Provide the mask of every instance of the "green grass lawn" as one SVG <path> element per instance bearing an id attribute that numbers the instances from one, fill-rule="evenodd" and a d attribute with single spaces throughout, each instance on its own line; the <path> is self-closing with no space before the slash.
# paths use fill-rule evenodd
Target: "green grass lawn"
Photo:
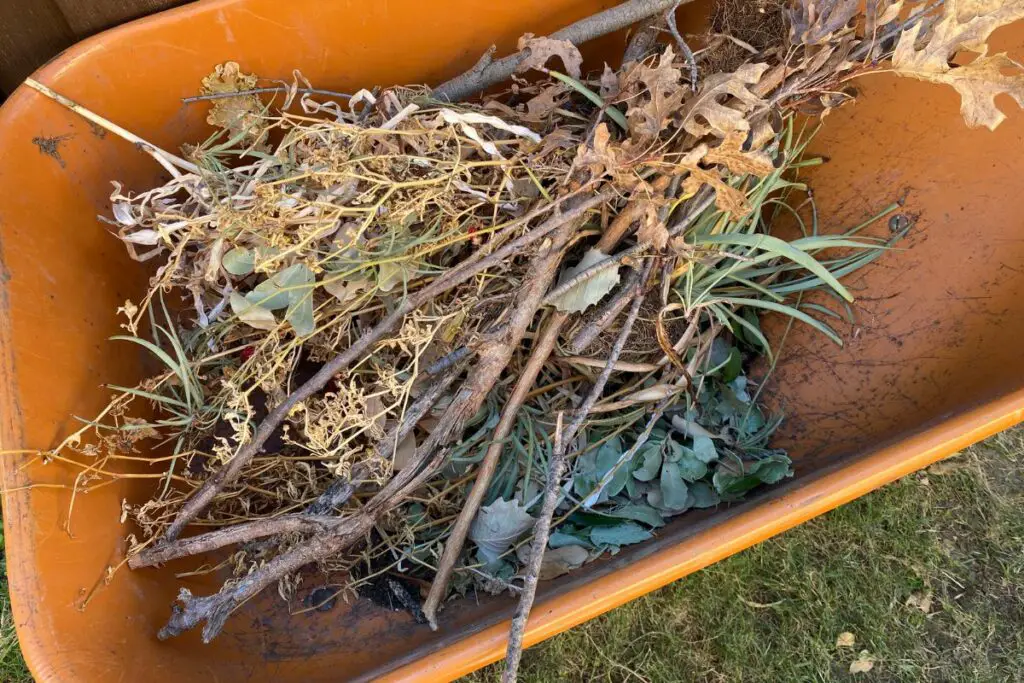
<path id="1" fill-rule="evenodd" d="M 528 650 L 524 657 L 521 681 L 842 681 L 1024 681 L 1024 428 L 1010 431 L 795 529 Z M 28 680 L 13 634 L 5 583 L 0 615 L 0 682 L 11 683 Z M 465 679 L 490 682 L 499 676 L 500 664 Z M 850 674 L 850 665 L 860 659 L 859 667 L 867 672 Z"/>

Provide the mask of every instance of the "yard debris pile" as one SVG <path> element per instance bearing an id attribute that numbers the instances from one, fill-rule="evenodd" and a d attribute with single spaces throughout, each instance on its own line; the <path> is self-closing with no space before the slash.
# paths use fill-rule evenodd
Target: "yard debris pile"
<path id="1" fill-rule="evenodd" d="M 761 312 L 778 313 L 842 343 L 833 326 L 853 297 L 839 280 L 883 255 L 907 231 L 820 231 L 801 169 L 821 161 L 804 154 L 812 127 L 797 115 L 822 116 L 853 99 L 852 79 L 885 70 L 957 88 L 968 125 L 995 128 L 1004 117 L 993 98 L 1003 92 L 1024 103 L 1024 75 L 1006 55 L 986 55 L 984 41 L 995 28 L 1024 16 L 1024 2 L 901 2 L 830 0 L 762 5 L 767 18 L 753 26 L 721 5 L 712 35 L 680 36 L 670 8 L 634 34 L 622 67 L 584 74 L 579 49 L 568 40 L 523 35 L 511 85 L 475 101 L 451 102 L 469 78 L 476 95 L 494 64 L 489 54 L 455 87 L 391 87 L 336 97 L 317 92 L 299 76 L 275 94 L 251 94 L 261 81 L 234 62 L 221 65 L 201 84 L 216 134 L 177 155 L 149 149 L 174 176 L 152 189 L 115 187 L 109 224 L 134 258 L 153 264 L 150 289 L 123 307 L 123 343 L 145 347 L 162 369 L 135 387 L 116 387 L 109 407 L 45 457 L 86 463 L 80 487 L 152 452 L 153 498 L 125 503 L 123 517 L 135 525 L 128 562 L 135 570 L 202 554 L 203 569 L 234 576 L 211 596 L 181 595 L 161 638 L 200 626 L 209 642 L 237 607 L 270 586 L 289 599 L 299 583 L 342 577 L 349 591 L 389 574 L 431 582 L 421 616 L 435 626 L 447 598 L 475 590 L 524 593 L 520 630 L 536 583 L 648 538 L 677 514 L 739 500 L 753 489 L 791 476 L 790 460 L 769 441 L 782 416 L 766 414 L 753 363 L 774 353 L 758 322 Z M 770 233 L 775 218 L 785 218 L 799 235 L 787 241 Z M 981 55 L 962 67 L 951 61 L 964 48 Z"/>

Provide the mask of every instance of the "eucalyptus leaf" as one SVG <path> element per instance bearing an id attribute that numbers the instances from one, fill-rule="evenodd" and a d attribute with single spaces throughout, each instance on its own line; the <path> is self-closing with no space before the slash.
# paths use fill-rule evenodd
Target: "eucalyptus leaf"
<path id="1" fill-rule="evenodd" d="M 662 448 L 660 444 L 651 444 L 649 443 L 640 449 L 637 455 L 641 463 L 639 467 L 633 471 L 632 476 L 637 480 L 646 482 L 651 481 L 657 477 L 660 471 L 662 463 Z"/>
<path id="2" fill-rule="evenodd" d="M 653 536 L 650 532 L 634 522 L 627 522 L 616 526 L 598 527 L 591 530 L 590 535 L 591 540 L 596 546 L 613 545 L 620 546 L 638 543 L 648 540 Z"/>
<path id="3" fill-rule="evenodd" d="M 259 305 L 250 303 L 246 298 L 236 292 L 231 292 L 229 299 L 232 310 L 241 321 L 257 329 L 272 331 L 277 327 L 277 321 L 271 311 Z"/>
<path id="4" fill-rule="evenodd" d="M 706 476 L 708 472 L 708 467 L 706 462 L 696 456 L 693 450 L 686 448 L 683 455 L 676 464 L 683 479 L 688 482 L 694 482 Z"/>
<path id="5" fill-rule="evenodd" d="M 253 251 L 249 249 L 240 247 L 236 247 L 226 252 L 222 257 L 221 264 L 229 274 L 237 276 L 243 276 L 251 274 L 253 272 L 255 261 L 255 255 Z"/>
<path id="6" fill-rule="evenodd" d="M 548 544 L 550 548 L 559 548 L 569 546 L 579 546 L 589 548 L 593 547 L 589 540 L 576 535 L 558 530 L 554 530 L 550 535 Z"/>
<path id="7" fill-rule="evenodd" d="M 469 537 L 477 545 L 480 555 L 490 563 L 495 562 L 504 553 L 527 531 L 533 526 L 535 519 L 515 500 L 507 501 L 499 499 L 489 505 L 481 507 L 470 526 Z"/>
<path id="8" fill-rule="evenodd" d="M 692 452 L 702 463 L 710 463 L 718 459 L 717 451 L 713 441 L 709 436 L 703 435 L 694 435 L 693 440 Z"/>
<path id="9" fill-rule="evenodd" d="M 661 486 L 662 506 L 674 510 L 684 510 L 687 506 L 687 485 L 683 478 L 678 463 L 665 463 L 662 468 L 660 482 Z"/>
<path id="10" fill-rule="evenodd" d="M 650 505 L 639 503 L 630 503 L 607 513 L 609 516 L 641 522 L 656 528 L 664 526 L 665 522 L 660 512 Z"/>
<path id="11" fill-rule="evenodd" d="M 719 504 L 721 499 L 718 494 L 712 486 L 706 482 L 702 481 L 692 483 L 689 487 L 690 503 L 693 508 L 701 509 L 715 506 Z"/>

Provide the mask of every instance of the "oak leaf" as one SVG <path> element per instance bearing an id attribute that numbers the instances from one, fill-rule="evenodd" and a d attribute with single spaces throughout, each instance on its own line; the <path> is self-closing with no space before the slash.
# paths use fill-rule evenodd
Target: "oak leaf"
<path id="1" fill-rule="evenodd" d="M 630 70 L 624 77 L 622 91 L 629 93 L 637 92 L 638 86 L 647 91 L 647 98 L 632 98 L 628 100 L 630 104 L 626 115 L 630 125 L 630 132 L 641 138 L 650 139 L 657 138 L 669 117 L 676 112 L 688 90 L 681 80 L 681 71 L 673 65 L 674 55 L 671 47 L 667 45 L 656 66 L 652 66 L 642 63 Z"/>
<path id="2" fill-rule="evenodd" d="M 901 34 L 892 58 L 893 71 L 899 75 L 952 86 L 961 96 L 961 114 L 970 128 L 984 126 L 994 130 L 1006 117 L 995 104 L 995 97 L 1000 94 L 1008 94 L 1024 107 L 1024 69 L 1004 53 L 988 56 L 986 41 L 994 30 L 1024 17 L 1024 0 L 967 0 L 963 2 L 946 4 L 942 18 L 932 25 L 926 41 L 919 47 L 923 23 L 918 23 Z M 979 57 L 964 66 L 950 66 L 952 59 L 961 49 L 979 53 Z"/>
<path id="3" fill-rule="evenodd" d="M 812 45 L 827 42 L 837 33 L 847 28 L 854 16 L 859 12 L 860 0 L 800 0 L 795 8 L 789 11 L 791 35 L 794 41 L 807 45 Z"/>
<path id="4" fill-rule="evenodd" d="M 769 64 L 759 64 L 744 64 L 732 73 L 715 74 L 706 78 L 697 95 L 687 102 L 682 109 L 683 127 L 688 133 L 698 137 L 702 137 L 711 133 L 723 138 L 733 131 L 747 131 L 750 127 L 745 114 L 764 101 L 749 90 L 749 86 L 756 84 L 768 68 Z"/>
<path id="5" fill-rule="evenodd" d="M 742 131 L 733 131 L 728 134 L 719 146 L 710 149 L 706 154 L 704 159 L 706 163 L 722 165 L 732 173 L 738 175 L 753 175 L 759 177 L 763 177 L 773 172 L 775 168 L 771 155 L 763 150 L 752 149 L 746 152 L 743 148 L 748 136 Z"/>
<path id="6" fill-rule="evenodd" d="M 571 42 L 567 40 L 558 40 L 546 37 L 535 37 L 529 32 L 519 38 L 517 48 L 521 51 L 528 49 L 530 53 L 523 62 L 517 67 L 517 71 L 522 72 L 534 68 L 542 69 L 550 58 L 558 56 L 563 63 L 566 73 L 574 78 L 579 78 L 581 74 L 582 56 L 578 48 Z"/>

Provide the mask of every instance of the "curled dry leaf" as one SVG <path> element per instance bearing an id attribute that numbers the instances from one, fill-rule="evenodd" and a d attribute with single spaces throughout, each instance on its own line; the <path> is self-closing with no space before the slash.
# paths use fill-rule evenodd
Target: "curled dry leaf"
<path id="1" fill-rule="evenodd" d="M 984 126 L 994 130 L 1006 117 L 995 104 L 995 96 L 1002 94 L 1010 95 L 1020 106 L 1024 106 L 1024 69 L 1004 53 L 985 57 L 987 46 L 985 42 L 994 30 L 1024 17 L 1024 0 L 976 0 L 972 2 L 945 4 L 943 16 L 933 28 L 925 44 L 919 50 L 917 46 L 924 22 L 919 23 L 902 33 L 893 55 L 892 64 L 896 74 L 952 86 L 961 96 L 961 114 L 970 127 Z M 950 62 L 959 50 L 969 50 L 981 54 L 975 60 L 964 66 L 951 66 Z"/>
<path id="2" fill-rule="evenodd" d="M 551 57 L 557 57 L 561 59 L 567 74 L 575 78 L 579 78 L 581 74 L 582 56 L 577 47 L 567 40 L 558 40 L 546 37 L 536 37 L 529 32 L 519 38 L 517 47 L 520 51 L 530 49 L 530 55 L 518 66 L 517 71 L 522 72 L 535 68 L 544 68 Z"/>
<path id="3" fill-rule="evenodd" d="M 855 635 L 850 632 L 844 632 L 839 634 L 836 640 L 836 648 L 852 648 L 855 644 Z"/>
<path id="4" fill-rule="evenodd" d="M 272 312 L 266 308 L 257 304 L 250 303 L 245 297 L 233 291 L 230 295 L 230 303 L 232 310 L 241 321 L 254 328 L 269 331 L 274 330 L 277 326 L 277 322 Z"/>
<path id="5" fill-rule="evenodd" d="M 913 592 L 905 601 L 906 606 L 915 608 L 926 614 L 930 613 L 934 599 L 932 591 L 925 591 L 923 592 Z"/>
<path id="6" fill-rule="evenodd" d="M 640 242 L 649 243 L 657 250 L 664 249 L 667 245 L 670 236 L 667 228 L 665 224 L 659 217 L 659 210 L 657 205 L 653 202 L 647 202 L 643 208 L 639 227 L 637 231 L 637 237 Z"/>
<path id="7" fill-rule="evenodd" d="M 836 34 L 847 28 L 860 8 L 860 0 L 800 0 L 795 8 L 789 11 L 791 24 L 791 37 L 794 42 L 811 45 L 829 41 Z"/>
<path id="8" fill-rule="evenodd" d="M 764 150 L 752 149 L 748 151 L 743 149 L 748 136 L 744 131 L 732 131 L 726 135 L 725 139 L 716 147 L 709 149 L 704 158 L 705 162 L 711 164 L 720 164 L 736 175 L 748 174 L 763 177 L 773 172 L 775 168 L 771 155 Z"/>
<path id="9" fill-rule="evenodd" d="M 630 70 L 623 79 L 622 90 L 629 103 L 626 115 L 630 126 L 630 132 L 641 141 L 656 139 L 665 127 L 666 122 L 678 109 L 688 91 L 688 86 L 684 85 L 681 78 L 681 70 L 673 66 L 674 55 L 671 46 L 667 46 L 656 67 L 641 63 Z M 646 98 L 637 98 L 637 91 L 647 93 Z"/>
<path id="10" fill-rule="evenodd" d="M 403 440 L 398 445 L 394 455 L 393 467 L 395 471 L 400 471 L 414 461 L 417 447 L 417 442 L 413 432 L 409 432 Z"/>

